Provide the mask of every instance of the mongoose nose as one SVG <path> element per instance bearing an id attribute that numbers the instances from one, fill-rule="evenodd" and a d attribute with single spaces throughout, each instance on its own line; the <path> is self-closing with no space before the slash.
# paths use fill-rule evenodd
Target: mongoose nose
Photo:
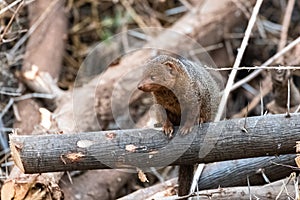
<path id="1" fill-rule="evenodd" d="M 136 87 L 140 90 L 142 90 L 143 86 L 142 88 L 142 84 L 140 84 Z"/>

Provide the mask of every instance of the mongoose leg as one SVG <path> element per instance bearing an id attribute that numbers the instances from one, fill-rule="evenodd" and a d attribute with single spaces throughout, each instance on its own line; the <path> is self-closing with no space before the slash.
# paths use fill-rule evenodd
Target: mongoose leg
<path id="1" fill-rule="evenodd" d="M 192 106 L 193 108 L 195 107 L 195 109 L 193 110 L 188 108 L 185 108 L 184 113 L 183 111 L 183 116 L 182 120 L 184 120 L 183 126 L 180 129 L 180 131 L 181 135 L 185 135 L 191 132 L 196 124 L 198 124 L 197 122 L 199 119 L 199 113 L 195 112 L 194 110 L 200 110 L 196 108 L 198 106 Z"/>

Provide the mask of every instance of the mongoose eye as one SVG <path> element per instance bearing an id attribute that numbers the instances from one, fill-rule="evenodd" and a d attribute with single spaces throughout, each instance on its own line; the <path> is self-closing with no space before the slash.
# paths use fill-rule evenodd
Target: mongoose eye
<path id="1" fill-rule="evenodd" d="M 154 75 L 151 75 L 150 78 L 153 82 L 156 78 Z"/>

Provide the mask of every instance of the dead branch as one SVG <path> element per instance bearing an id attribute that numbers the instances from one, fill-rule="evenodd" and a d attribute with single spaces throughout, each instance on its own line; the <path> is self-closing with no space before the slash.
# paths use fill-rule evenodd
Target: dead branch
<path id="1" fill-rule="evenodd" d="M 37 173 L 53 171 L 81 170 L 107 168 L 134 168 L 160 167 L 173 164 L 172 165 L 204 163 L 269 155 L 279 155 L 283 154 L 294 153 L 295 142 L 300 140 L 299 132 L 300 124 L 300 115 L 296 114 L 289 117 L 282 115 L 272 115 L 260 117 L 251 117 L 244 119 L 236 119 L 218 122 L 219 123 L 207 123 L 198 128 L 194 128 L 193 132 L 185 137 L 177 135 L 171 140 L 164 136 L 160 130 L 150 129 L 116 130 L 90 133 L 64 134 L 60 135 L 56 134 L 35 136 L 24 136 L 10 135 L 12 155 L 16 164 L 23 171 L 27 173 Z"/>
<path id="2" fill-rule="evenodd" d="M 198 180 L 198 190 L 212 189 L 222 187 L 222 188 L 247 185 L 247 177 L 249 178 L 251 185 L 262 185 L 266 183 L 266 181 L 263 177 L 262 172 L 267 177 L 269 181 L 273 181 L 278 180 L 284 177 L 288 177 L 292 173 L 292 169 L 285 167 L 289 165 L 295 166 L 295 160 L 294 162 L 295 155 L 293 154 L 291 155 L 282 155 L 278 157 L 266 157 L 252 158 L 219 162 L 207 164 L 204 168 L 202 173 Z M 138 190 L 124 197 L 120 198 L 120 200 L 141 199 L 146 199 L 151 197 L 160 193 L 163 194 L 168 193 L 170 189 L 173 191 L 176 186 L 177 182 L 177 178 L 175 178 L 155 185 L 147 188 Z M 278 192 L 280 190 L 273 190 Z M 229 173 L 234 171 L 234 173 Z M 275 165 L 274 163 L 279 164 Z"/>

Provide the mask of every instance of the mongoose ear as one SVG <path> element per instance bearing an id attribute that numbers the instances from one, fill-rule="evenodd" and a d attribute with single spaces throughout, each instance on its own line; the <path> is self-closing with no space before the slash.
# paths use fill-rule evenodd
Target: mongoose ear
<path id="1" fill-rule="evenodd" d="M 171 75 L 176 75 L 177 71 L 176 65 L 170 61 L 165 62 L 164 64 L 167 68 Z"/>

